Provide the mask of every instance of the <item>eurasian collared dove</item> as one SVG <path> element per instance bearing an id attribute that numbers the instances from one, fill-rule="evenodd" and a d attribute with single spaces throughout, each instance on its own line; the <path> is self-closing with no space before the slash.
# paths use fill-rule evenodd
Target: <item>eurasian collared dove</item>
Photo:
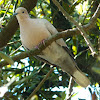
<path id="1" fill-rule="evenodd" d="M 24 47 L 30 50 L 31 50 L 37 46 L 42 41 L 48 38 L 49 37 L 50 37 L 54 34 L 58 33 L 58 32 L 54 26 L 49 22 L 45 19 L 37 19 L 39 18 L 32 19 L 30 18 L 28 13 L 26 9 L 22 7 L 20 7 L 16 9 L 16 13 L 15 14 L 17 18 L 20 28 L 20 35 L 21 41 Z M 64 47 L 68 48 L 67 47 L 63 39 L 58 39 L 49 46 L 44 49 L 40 55 L 36 55 L 39 57 L 41 57 L 41 58 L 46 60 L 52 64 L 59 66 L 60 68 L 71 76 L 72 76 L 75 81 L 81 86 L 83 87 L 87 87 L 90 83 L 90 82 L 87 77 L 83 74 L 77 66 L 77 65 L 72 57 L 63 47 Z"/>

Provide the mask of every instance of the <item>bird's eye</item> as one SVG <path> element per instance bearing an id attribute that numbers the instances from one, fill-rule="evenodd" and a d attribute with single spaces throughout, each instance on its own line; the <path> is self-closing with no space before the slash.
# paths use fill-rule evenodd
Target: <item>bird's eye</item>
<path id="1" fill-rule="evenodd" d="M 24 12 L 25 11 L 21 12 L 24 13 Z"/>

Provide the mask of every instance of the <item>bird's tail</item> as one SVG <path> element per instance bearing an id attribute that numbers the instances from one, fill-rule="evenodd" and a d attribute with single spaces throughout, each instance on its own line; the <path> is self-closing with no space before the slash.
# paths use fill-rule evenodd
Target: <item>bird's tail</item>
<path id="1" fill-rule="evenodd" d="M 83 74 L 84 73 L 78 70 L 76 70 L 73 75 L 73 79 L 81 86 L 83 87 L 87 87 L 90 83 L 89 79 Z"/>

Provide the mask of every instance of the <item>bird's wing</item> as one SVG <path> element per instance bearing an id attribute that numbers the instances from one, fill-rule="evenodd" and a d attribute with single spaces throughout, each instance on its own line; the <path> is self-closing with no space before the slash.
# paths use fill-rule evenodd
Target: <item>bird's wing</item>
<path id="1" fill-rule="evenodd" d="M 51 34 L 52 35 L 59 33 L 58 32 L 54 26 L 48 21 L 44 19 L 44 20 L 46 27 Z M 74 57 L 72 53 L 71 53 L 63 39 L 62 38 L 57 40 L 56 39 L 56 43 L 63 47 L 69 54 L 73 59 Z"/>
<path id="2" fill-rule="evenodd" d="M 47 30 L 50 32 L 51 35 L 57 34 L 58 32 L 54 26 L 48 21 L 45 19 L 44 20 Z M 57 43 L 62 46 L 66 46 L 66 44 L 62 38 L 55 41 L 57 42 Z"/>

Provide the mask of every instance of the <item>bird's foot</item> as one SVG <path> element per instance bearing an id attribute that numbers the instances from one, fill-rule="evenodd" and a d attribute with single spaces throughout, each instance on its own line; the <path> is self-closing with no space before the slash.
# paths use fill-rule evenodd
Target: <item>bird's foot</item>
<path id="1" fill-rule="evenodd" d="M 45 47 L 45 40 L 47 39 L 43 39 L 40 44 L 43 44 Z"/>
<path id="2" fill-rule="evenodd" d="M 35 48 L 38 49 L 39 49 L 39 45 L 36 45 Z"/>
<path id="3" fill-rule="evenodd" d="M 43 39 L 39 44 L 34 47 L 37 49 L 39 49 L 39 47 L 42 43 L 45 47 L 45 39 Z"/>

